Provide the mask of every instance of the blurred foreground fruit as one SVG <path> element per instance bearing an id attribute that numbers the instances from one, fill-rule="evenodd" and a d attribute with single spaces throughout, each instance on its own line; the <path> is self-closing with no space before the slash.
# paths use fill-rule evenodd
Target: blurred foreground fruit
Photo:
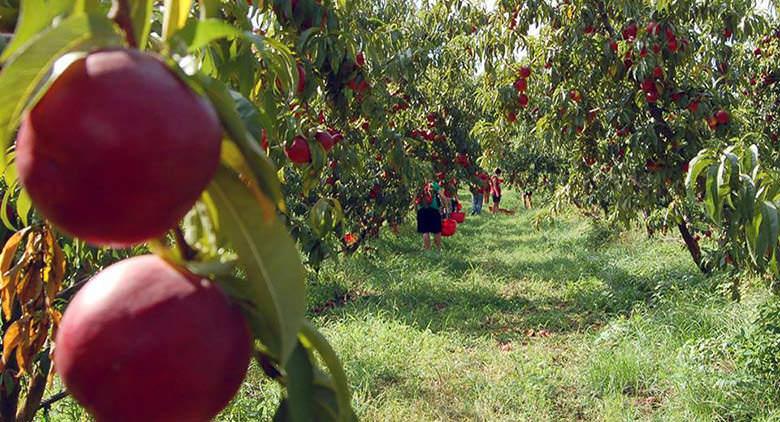
<path id="1" fill-rule="evenodd" d="M 129 259 L 110 266 L 90 280 L 76 296 L 65 312 L 57 335 L 54 361 L 59 374 L 72 396 L 100 422 L 145 421 L 208 421 L 224 408 L 237 391 L 246 373 L 251 352 L 251 339 L 247 325 L 241 313 L 213 283 L 190 274 L 183 274 L 156 256 L 147 255 Z"/>
<path id="2" fill-rule="evenodd" d="M 25 116 L 18 135 L 16 161 L 21 181 L 39 211 L 60 229 L 95 245 L 126 246 L 161 236 L 181 219 L 197 200 L 215 172 L 219 161 L 222 132 L 216 113 L 209 103 L 195 94 L 163 63 L 155 57 L 130 50 L 112 50 L 93 53 L 72 63 L 56 80 L 39 102 Z"/>

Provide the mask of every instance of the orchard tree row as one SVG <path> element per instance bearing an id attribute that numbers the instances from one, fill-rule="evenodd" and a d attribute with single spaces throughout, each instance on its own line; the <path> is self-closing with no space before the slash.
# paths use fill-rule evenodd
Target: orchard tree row
<path id="1" fill-rule="evenodd" d="M 776 6 L 762 7 L 755 1 L 620 1 L 552 1 L 500 2 L 488 26 L 477 33 L 486 68 L 480 100 L 483 110 L 492 114 L 492 119 L 480 122 L 475 133 L 479 138 L 518 138 L 527 158 L 551 156 L 558 165 L 549 167 L 561 180 L 557 191 L 568 201 L 621 225 L 640 220 L 647 222 L 649 233 L 673 227 L 682 236 L 695 263 L 705 272 L 727 265 L 770 273 L 774 281 L 778 276 L 777 150 L 780 131 L 776 118 L 780 110 L 780 29 Z M 521 171 L 544 175 L 545 167 L 527 166 Z"/>

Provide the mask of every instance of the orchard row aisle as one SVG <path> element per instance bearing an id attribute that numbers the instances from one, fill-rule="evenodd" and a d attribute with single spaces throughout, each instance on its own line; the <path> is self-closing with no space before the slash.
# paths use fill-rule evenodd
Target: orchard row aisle
<path id="1" fill-rule="evenodd" d="M 399 238 L 386 231 L 374 250 L 353 258 L 329 263 L 309 286 L 310 314 L 336 348 L 348 372 L 359 417 L 366 421 L 678 420 L 709 420 L 731 416 L 739 420 L 780 414 L 772 399 L 738 382 L 740 374 L 729 372 L 729 363 L 709 351 L 728 339 L 743 325 L 753 305 L 750 297 L 742 304 L 733 304 L 715 291 L 717 280 L 701 277 L 677 238 L 647 240 L 637 231 L 606 243 L 606 232 L 595 229 L 583 218 L 568 215 L 538 231 L 531 226 L 536 212 L 520 211 L 516 216 L 469 216 L 454 237 L 446 239 L 443 252 L 421 252 L 421 242 L 408 221 Z M 239 397 L 224 415 L 224 420 L 269 419 L 275 406 L 266 404 L 258 411 L 259 393 L 260 371 L 254 368 Z M 511 192 L 508 208 L 519 210 L 518 194 Z"/>

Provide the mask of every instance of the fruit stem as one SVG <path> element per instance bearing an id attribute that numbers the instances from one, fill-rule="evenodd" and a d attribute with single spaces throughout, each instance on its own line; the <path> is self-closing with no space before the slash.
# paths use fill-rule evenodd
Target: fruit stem
<path id="1" fill-rule="evenodd" d="M 129 0 L 113 0 L 112 8 L 109 14 L 110 18 L 115 21 L 118 26 L 122 29 L 125 34 L 126 41 L 131 48 L 138 48 L 138 42 L 135 38 L 135 36 L 130 13 L 130 7 Z"/>
<path id="2" fill-rule="evenodd" d="M 175 236 L 177 248 L 178 248 L 180 253 L 183 260 L 188 261 L 194 259 L 197 255 L 197 251 L 190 246 L 186 241 L 183 231 L 180 226 L 176 226 L 173 230 Z"/>
<path id="3" fill-rule="evenodd" d="M 301 329 L 300 335 L 306 339 L 321 356 L 333 379 L 336 387 L 336 395 L 339 408 L 340 418 L 343 421 L 349 421 L 352 413 L 351 408 L 351 394 L 346 375 L 344 371 L 341 363 L 336 353 L 323 335 L 314 327 L 310 321 L 305 320 Z"/>

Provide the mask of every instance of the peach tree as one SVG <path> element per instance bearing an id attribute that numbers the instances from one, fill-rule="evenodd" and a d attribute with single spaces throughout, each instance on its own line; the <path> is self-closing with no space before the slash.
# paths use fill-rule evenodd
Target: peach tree
<path id="1" fill-rule="evenodd" d="M 68 392 L 99 420 L 204 420 L 215 416 L 237 391 L 251 358 L 286 391 L 276 417 L 284 420 L 353 420 L 349 387 L 339 360 L 325 339 L 305 318 L 305 270 L 283 217 L 289 211 L 274 163 L 263 150 L 263 140 L 282 138 L 295 124 L 281 125 L 295 112 L 284 92 L 304 96 L 314 88 L 291 40 L 314 27 L 326 31 L 337 19 L 339 4 L 306 2 L 305 15 L 290 17 L 291 4 L 167 1 L 162 6 L 150 1 L 82 2 L 32 0 L 3 6 L 3 37 L 0 79 L 0 137 L 3 141 L 3 223 L 14 230 L 0 255 L 2 316 L 2 382 L 0 386 L 0 413 L 2 420 L 30 420 Z M 45 400 L 45 385 L 56 369 L 68 390 Z M 13 15 L 14 25 L 4 23 Z"/>
<path id="2" fill-rule="evenodd" d="M 627 223 L 660 210 L 666 212 L 666 225 L 678 228 L 696 264 L 704 271 L 709 271 L 696 231 L 701 225 L 694 204 L 687 198 L 684 181 L 689 162 L 703 148 L 724 145 L 733 137 L 745 133 L 748 123 L 742 111 L 741 59 L 752 39 L 767 29 L 767 17 L 750 1 L 716 1 L 704 3 L 684 0 L 659 2 L 574 0 L 559 2 L 534 1 L 520 8 L 515 2 L 499 2 L 489 34 L 482 42 L 491 75 L 498 87 L 496 120 L 525 120 L 538 140 L 552 150 L 568 151 L 568 193 L 576 203 L 588 208 L 595 208 L 614 221 Z M 530 77 L 523 78 L 524 69 L 530 69 Z"/>

